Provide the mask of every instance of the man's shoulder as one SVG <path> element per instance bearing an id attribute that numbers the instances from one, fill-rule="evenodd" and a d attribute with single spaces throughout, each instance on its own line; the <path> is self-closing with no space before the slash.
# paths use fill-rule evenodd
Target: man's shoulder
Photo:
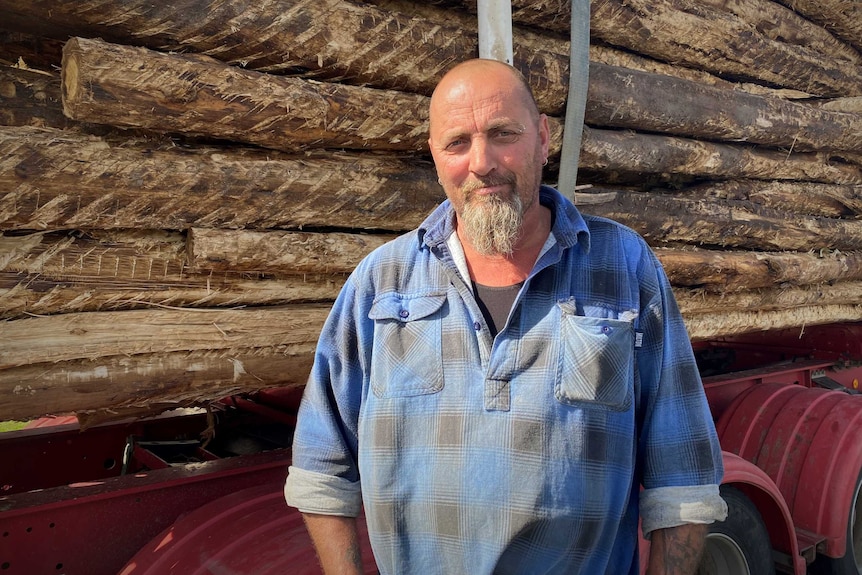
<path id="1" fill-rule="evenodd" d="M 352 274 L 352 280 L 355 287 L 363 293 L 377 294 L 394 291 L 400 292 L 420 289 L 431 284 L 435 285 L 441 281 L 438 266 L 433 264 L 434 257 L 431 253 L 431 248 L 423 243 L 421 230 L 414 230 L 395 238 L 374 250 L 362 260 Z"/>
<path id="2" fill-rule="evenodd" d="M 605 248 L 613 248 L 614 244 L 621 242 L 626 246 L 639 248 L 645 246 L 645 242 L 638 232 L 616 221 L 600 216 L 589 214 L 589 205 L 575 205 L 554 188 L 547 186 L 542 186 L 541 193 L 543 204 L 547 205 L 554 213 L 555 220 L 554 233 L 558 236 L 557 239 L 567 245 L 573 245 L 577 243 L 590 247 L 599 244 L 611 243 Z"/>
<path id="3" fill-rule="evenodd" d="M 400 265 L 408 262 L 415 257 L 420 248 L 419 234 L 418 230 L 414 230 L 400 235 L 377 247 L 366 256 L 360 264 L 360 266 L 368 266 L 375 267 L 381 265 Z"/>
<path id="4" fill-rule="evenodd" d="M 619 222 L 603 216 L 594 215 L 581 211 L 581 215 L 589 229 L 592 231 L 598 231 L 618 233 L 627 235 L 632 234 L 639 237 L 641 236 L 631 228 Z"/>
<path id="5" fill-rule="evenodd" d="M 409 264 L 413 261 L 424 256 L 431 245 L 444 242 L 447 235 L 451 231 L 447 223 L 452 219 L 452 209 L 449 203 L 446 201 L 441 204 L 417 227 L 396 237 L 373 251 L 364 259 L 363 264 L 372 266 L 392 264 L 391 265 Z"/>
<path id="6" fill-rule="evenodd" d="M 616 238 L 626 246 L 632 248 L 636 247 L 639 249 L 648 248 L 646 240 L 635 230 L 617 221 L 601 216 L 586 214 L 582 212 L 581 215 L 593 240 L 594 245 L 602 240 L 606 241 L 612 238 Z"/>

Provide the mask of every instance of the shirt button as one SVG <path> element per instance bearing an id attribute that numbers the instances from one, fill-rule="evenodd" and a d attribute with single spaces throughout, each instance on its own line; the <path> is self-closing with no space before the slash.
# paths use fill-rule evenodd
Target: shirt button
<path id="1" fill-rule="evenodd" d="M 476 321 L 475 321 L 473 325 L 473 326 L 476 331 L 480 331 L 481 330 L 481 326 L 480 322 Z"/>
<path id="2" fill-rule="evenodd" d="M 610 327 L 606 325 L 604 326 L 602 326 L 602 332 L 605 334 L 607 334 L 611 332 L 611 327 Z"/>
<path id="3" fill-rule="evenodd" d="M 401 318 L 402 318 L 406 319 L 409 315 L 409 311 L 405 309 L 402 309 L 399 314 Z"/>

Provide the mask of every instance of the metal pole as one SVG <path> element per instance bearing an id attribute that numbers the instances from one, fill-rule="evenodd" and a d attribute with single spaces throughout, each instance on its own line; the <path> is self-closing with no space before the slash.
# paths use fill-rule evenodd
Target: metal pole
<path id="1" fill-rule="evenodd" d="M 574 201 L 577 177 L 577 172 L 582 139 L 589 73 L 590 0 L 571 0 L 570 53 L 569 83 L 559 176 L 557 188 L 565 196 Z"/>
<path id="2" fill-rule="evenodd" d="M 513 65 L 512 17 L 511 0 L 478 0 L 478 6 L 479 57 L 497 60 Z"/>

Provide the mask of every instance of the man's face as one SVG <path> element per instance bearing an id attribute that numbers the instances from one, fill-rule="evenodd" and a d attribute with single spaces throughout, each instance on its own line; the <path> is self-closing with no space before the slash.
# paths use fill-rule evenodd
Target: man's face
<path id="1" fill-rule="evenodd" d="M 435 92 L 430 109 L 430 147 L 441 183 L 457 214 L 459 227 L 479 252 L 488 254 L 509 253 L 520 234 L 523 218 L 531 209 L 538 207 L 537 199 L 541 178 L 542 163 L 546 157 L 549 138 L 546 118 L 531 112 L 524 89 L 508 69 L 496 64 L 478 63 L 446 77 Z"/>

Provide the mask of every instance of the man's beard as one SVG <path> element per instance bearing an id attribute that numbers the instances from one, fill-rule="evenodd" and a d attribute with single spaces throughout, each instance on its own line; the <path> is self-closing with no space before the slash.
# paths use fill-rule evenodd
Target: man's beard
<path id="1" fill-rule="evenodd" d="M 466 185 L 461 189 L 464 196 L 464 204 L 458 219 L 476 252 L 486 256 L 501 255 L 511 255 L 514 251 L 514 246 L 520 235 L 523 218 L 523 204 L 515 186 L 514 179 L 499 181 L 484 181 Z M 478 196 L 474 194 L 473 190 L 486 185 L 499 185 L 508 183 L 512 190 L 507 194 L 494 194 Z"/>

